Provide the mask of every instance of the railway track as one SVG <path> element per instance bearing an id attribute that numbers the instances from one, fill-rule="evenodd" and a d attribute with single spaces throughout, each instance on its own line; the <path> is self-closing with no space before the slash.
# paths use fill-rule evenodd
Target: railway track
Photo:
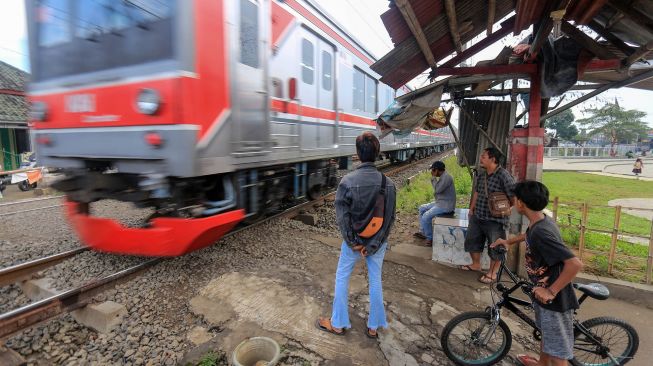
<path id="1" fill-rule="evenodd" d="M 141 272 L 165 260 L 167 258 L 154 258 L 107 276 L 97 279 L 79 287 L 65 291 L 49 298 L 38 301 L 0 315 L 0 339 L 5 339 L 13 334 L 69 312 L 79 309 L 90 303 L 95 296 L 120 284 L 127 281 Z M 6 285 L 28 277 L 37 271 L 47 268 L 87 250 L 87 248 L 79 248 L 0 270 L 0 285 Z M 319 198 L 293 207 L 249 225 L 233 230 L 223 237 L 230 237 L 239 233 L 279 218 L 291 218 L 308 209 L 312 209 L 332 200 L 335 195 L 335 191 L 327 193 Z M 397 167 L 385 170 L 388 166 L 380 167 L 386 175 L 392 176 L 413 166 L 414 163 L 407 163 Z M 449 152 L 440 153 L 440 158 L 447 156 Z"/>
<path id="2" fill-rule="evenodd" d="M 33 199 L 23 200 L 5 203 L 0 204 L 0 211 L 3 211 L 8 208 L 20 207 L 21 206 L 41 203 L 45 201 L 56 200 L 61 200 L 64 196 L 54 196 L 50 197 L 42 197 Z M 57 204 L 52 205 L 23 209 L 19 209 L 14 211 L 0 212 L 0 217 L 8 216 L 13 215 L 30 212 L 53 208 L 62 207 L 63 206 L 62 202 Z"/>

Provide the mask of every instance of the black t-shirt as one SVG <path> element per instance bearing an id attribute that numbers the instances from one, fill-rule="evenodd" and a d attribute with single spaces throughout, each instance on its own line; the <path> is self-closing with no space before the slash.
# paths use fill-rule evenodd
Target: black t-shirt
<path id="1" fill-rule="evenodd" d="M 531 281 L 535 284 L 539 284 L 548 287 L 556 281 L 563 269 L 565 260 L 572 258 L 575 256 L 565 245 L 561 237 L 560 232 L 554 221 L 546 215 L 545 218 L 532 224 L 526 232 L 526 243 L 527 247 L 526 256 L 526 270 Z M 551 304 L 539 304 L 544 308 L 554 311 L 560 312 L 564 312 L 570 309 L 577 309 L 579 306 L 575 293 L 571 284 L 567 284 L 557 295 Z"/>

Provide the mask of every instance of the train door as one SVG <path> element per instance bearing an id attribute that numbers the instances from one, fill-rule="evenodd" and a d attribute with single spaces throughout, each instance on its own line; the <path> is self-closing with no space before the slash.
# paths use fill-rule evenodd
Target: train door
<path id="1" fill-rule="evenodd" d="M 318 90 L 318 108 L 326 110 L 335 111 L 335 92 L 336 86 L 334 77 L 335 73 L 334 60 L 334 47 L 331 45 L 321 40 L 318 40 L 319 65 Z M 321 148 L 332 148 L 336 141 L 335 137 L 337 132 L 336 130 L 337 126 L 333 125 L 320 127 L 320 132 L 317 137 L 317 146 Z M 332 123 L 332 119 L 327 119 L 328 123 Z"/>
<path id="2" fill-rule="evenodd" d="M 236 122 L 234 128 L 234 151 L 246 156 L 250 153 L 262 153 L 266 151 L 269 138 L 269 123 L 267 122 L 269 105 L 267 85 L 268 61 L 268 38 L 269 28 L 266 19 L 268 19 L 269 0 L 240 0 L 235 6 L 234 12 L 238 14 L 238 31 L 235 37 L 238 45 L 234 59 L 235 79 L 233 85 L 235 96 L 233 103 Z"/>
<path id="3" fill-rule="evenodd" d="M 305 151 L 308 150 L 314 150 L 317 145 L 318 127 L 315 123 L 308 123 L 305 117 L 307 109 L 304 107 L 311 107 L 315 108 L 318 104 L 317 71 L 316 59 L 318 38 L 312 33 L 307 30 L 302 28 L 300 42 L 300 72 L 298 94 L 298 102 L 300 106 L 299 112 L 301 121 L 300 127 L 301 133 L 301 149 Z"/>
<path id="4" fill-rule="evenodd" d="M 332 111 L 335 109 L 334 47 L 306 29 L 302 29 L 300 41 L 300 76 L 298 92 L 300 106 Z M 310 150 L 329 148 L 333 146 L 335 129 L 329 125 L 334 120 L 321 111 L 314 115 L 315 120 L 311 119 L 311 123 L 302 123 L 302 150 Z"/>

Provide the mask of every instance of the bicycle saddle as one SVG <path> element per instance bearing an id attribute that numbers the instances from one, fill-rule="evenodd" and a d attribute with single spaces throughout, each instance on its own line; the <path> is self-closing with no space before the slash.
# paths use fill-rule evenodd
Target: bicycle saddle
<path id="1" fill-rule="evenodd" d="M 605 286 L 601 284 L 597 283 L 583 284 L 573 283 L 573 287 L 587 295 L 591 297 L 599 300 L 603 300 L 607 299 L 610 295 L 609 289 Z"/>

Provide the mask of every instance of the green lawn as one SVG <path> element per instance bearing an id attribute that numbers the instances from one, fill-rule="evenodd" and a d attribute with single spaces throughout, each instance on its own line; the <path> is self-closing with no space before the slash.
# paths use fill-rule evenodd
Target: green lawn
<path id="1" fill-rule="evenodd" d="M 614 227 L 615 212 L 614 208 L 595 206 L 607 206 L 608 201 L 619 198 L 653 198 L 653 186 L 651 182 L 602 176 L 589 174 L 570 172 L 544 172 L 543 177 L 543 183 L 549 188 L 551 201 L 558 195 L 561 204 L 586 202 L 589 206 L 588 217 L 588 227 L 592 229 L 610 230 Z M 622 213 L 620 227 L 622 233 L 649 237 L 651 229 L 651 222 L 646 219 Z M 566 223 L 580 224 L 581 212 L 580 206 L 561 206 L 558 213 L 558 218 Z M 551 203 L 548 209 L 552 209 Z"/>

